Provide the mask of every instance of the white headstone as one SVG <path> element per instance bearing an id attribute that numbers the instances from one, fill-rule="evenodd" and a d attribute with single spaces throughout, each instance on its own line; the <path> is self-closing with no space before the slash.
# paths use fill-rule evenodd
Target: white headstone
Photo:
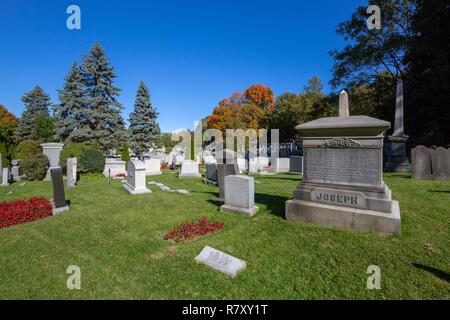
<path id="1" fill-rule="evenodd" d="M 261 156 L 257 158 L 257 167 L 258 171 L 262 171 L 269 167 L 269 159 L 270 158 Z"/>
<path id="2" fill-rule="evenodd" d="M 51 168 L 55 168 L 60 166 L 59 162 L 60 158 L 60 154 L 65 144 L 61 143 L 45 143 L 41 144 L 41 145 L 44 156 L 45 154 L 49 160 L 50 166 L 47 173 L 45 180 L 50 180 L 50 170 Z"/>
<path id="3" fill-rule="evenodd" d="M 146 188 L 146 172 L 145 163 L 141 161 L 137 160 L 129 160 L 127 167 L 127 183 L 122 186 L 132 195 L 149 193 L 152 191 Z"/>
<path id="4" fill-rule="evenodd" d="M 126 174 L 126 162 L 123 161 L 119 159 L 113 158 L 106 158 L 105 161 L 105 167 L 103 173 L 105 177 L 109 177 L 109 169 L 111 172 L 111 177 L 115 177 L 118 174 Z"/>
<path id="5" fill-rule="evenodd" d="M 290 170 L 290 159 L 288 158 L 276 158 L 275 160 L 274 171 L 277 173 L 288 173 Z"/>
<path id="6" fill-rule="evenodd" d="M 255 206 L 254 197 L 254 178 L 252 177 L 241 175 L 231 175 L 225 177 L 225 204 L 220 207 L 220 212 L 228 212 L 241 214 L 245 215 L 252 216 L 258 212 L 259 208 Z"/>
<path id="7" fill-rule="evenodd" d="M 144 161 L 146 169 L 146 175 L 149 176 L 161 175 L 162 174 L 161 169 L 161 160 L 159 159 L 145 159 Z"/>
<path id="8" fill-rule="evenodd" d="M 192 160 L 184 160 L 182 163 L 181 170 L 181 174 L 180 172 L 179 178 L 199 177 L 201 177 L 201 175 L 199 172 L 199 167 L 198 163 Z"/>
<path id="9" fill-rule="evenodd" d="M 10 168 L 7 167 L 3 168 L 2 173 L 2 186 L 8 186 L 9 184 L 9 169 Z"/>
<path id="10" fill-rule="evenodd" d="M 247 171 L 247 162 L 245 158 L 237 158 L 237 162 L 240 174 L 241 173 L 243 173 L 246 169 Z"/>
<path id="11" fill-rule="evenodd" d="M 258 162 L 257 158 L 250 158 L 249 163 L 249 174 L 252 174 L 257 173 L 258 169 Z"/>
<path id="12" fill-rule="evenodd" d="M 68 188 L 72 188 L 76 187 L 77 175 L 77 158 L 68 158 L 67 161 L 67 186 Z"/>
<path id="13" fill-rule="evenodd" d="M 246 268 L 246 262 L 242 260 L 227 254 L 223 252 L 208 246 L 205 246 L 199 254 L 199 255 L 195 257 L 195 261 L 202 263 L 210 267 L 231 277 L 235 277 L 238 273 Z"/>

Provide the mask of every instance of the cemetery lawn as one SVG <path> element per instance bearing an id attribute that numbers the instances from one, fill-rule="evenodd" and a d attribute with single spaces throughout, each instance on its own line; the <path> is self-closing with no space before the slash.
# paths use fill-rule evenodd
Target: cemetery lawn
<path id="1" fill-rule="evenodd" d="M 165 171 L 163 175 L 146 179 L 160 181 L 174 189 L 187 189 L 191 193 L 187 195 L 162 191 L 156 186 L 149 186 L 153 193 L 133 197 L 124 191 L 120 181 L 112 181 L 109 186 L 106 179 L 83 179 L 76 189 L 66 190 L 66 197 L 71 203 L 71 212 L 0 230 L 0 299 L 449 299 L 450 285 L 450 181 L 413 181 L 409 175 L 395 174 L 385 175 L 385 181 L 392 190 L 394 199 L 399 200 L 402 218 L 401 236 L 383 236 L 297 224 L 284 220 L 284 202 L 289 199 L 301 176 L 292 175 L 256 176 L 255 198 L 260 211 L 254 218 L 248 218 L 219 212 L 219 204 L 215 200 L 217 188 L 202 183 L 200 179 L 177 179 L 175 172 Z M 194 262 L 194 258 L 206 244 L 247 261 L 247 269 L 233 279 Z M 173 243 L 162 239 L 168 231 L 185 220 L 198 219 L 203 216 L 226 223 L 223 230 L 187 243 Z M 0 189 L 0 201 L 41 195 L 51 199 L 51 182 L 28 182 L 23 186 L 19 183 Z M 381 267 L 381 290 L 366 290 L 367 269 L 371 264 Z M 81 290 L 68 290 L 66 269 L 70 264 L 81 267 Z"/>

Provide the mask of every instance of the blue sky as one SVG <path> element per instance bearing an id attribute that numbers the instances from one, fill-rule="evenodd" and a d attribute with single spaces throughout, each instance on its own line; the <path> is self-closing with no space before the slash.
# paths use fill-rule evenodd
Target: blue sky
<path id="1" fill-rule="evenodd" d="M 161 112 L 158 120 L 163 131 L 167 132 L 181 128 L 192 128 L 194 121 L 209 115 L 217 102 L 236 91 L 242 91 L 253 84 L 262 84 L 270 86 L 276 95 L 286 92 L 300 92 L 311 76 L 316 75 L 322 79 L 328 93 L 332 64 L 328 51 L 345 46 L 345 42 L 334 33 L 340 21 L 347 20 L 358 5 L 365 4 L 366 0 L 326 0 L 268 1 L 264 0 L 188 1 L 98 1 L 63 0 L 53 1 L 33 1 L 1 0 L 0 5 L 0 102 L 19 117 L 23 110 L 21 96 L 38 84 L 57 102 L 57 90 L 63 86 L 64 78 L 73 60 L 81 61 L 82 54 L 86 53 L 97 39 L 102 44 L 118 75 L 114 84 L 123 90 L 119 100 L 124 106 L 123 115 L 126 120 L 133 107 L 135 93 L 140 80 L 144 80 L 149 87 L 153 105 Z M 69 30 L 66 26 L 66 9 L 71 3 L 81 7 L 81 30 Z"/>

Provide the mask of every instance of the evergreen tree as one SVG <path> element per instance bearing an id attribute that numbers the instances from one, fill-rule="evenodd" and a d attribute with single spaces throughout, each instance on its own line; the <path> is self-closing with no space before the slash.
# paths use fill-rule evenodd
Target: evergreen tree
<path id="1" fill-rule="evenodd" d="M 35 139 L 42 140 L 40 138 L 43 140 L 47 138 L 47 137 L 35 137 L 36 129 L 36 122 L 38 118 L 42 119 L 42 117 L 49 118 L 49 109 L 48 109 L 51 104 L 50 98 L 38 85 L 34 89 L 29 92 L 25 93 L 21 100 L 25 105 L 25 109 L 19 122 L 16 133 L 16 140 L 19 142 L 25 140 Z"/>
<path id="2" fill-rule="evenodd" d="M 87 56 L 86 54 L 81 68 L 86 87 L 86 103 L 88 108 L 89 124 L 91 131 L 87 142 L 92 143 L 98 143 L 105 155 L 112 149 L 121 147 L 125 140 L 125 124 L 120 112 L 123 108 L 116 98 L 121 90 L 113 85 L 113 80 L 116 76 L 108 58 L 107 58 L 101 45 L 97 42 L 92 48 Z"/>
<path id="3" fill-rule="evenodd" d="M 89 122 L 91 111 L 86 105 L 84 96 L 85 90 L 84 78 L 76 62 L 74 62 L 69 72 L 65 78 L 65 83 L 63 89 L 59 91 L 59 96 L 60 104 L 56 106 L 55 111 L 57 134 L 62 142 L 73 143 L 80 143 L 89 141 L 91 134 L 91 129 L 89 125 Z"/>
<path id="4" fill-rule="evenodd" d="M 140 159 L 145 151 L 146 152 L 151 146 L 160 133 L 160 129 L 156 120 L 158 113 L 152 106 L 150 99 L 149 90 L 142 80 L 137 91 L 134 107 L 134 112 L 131 113 L 130 118 L 130 142 L 131 148 Z"/>

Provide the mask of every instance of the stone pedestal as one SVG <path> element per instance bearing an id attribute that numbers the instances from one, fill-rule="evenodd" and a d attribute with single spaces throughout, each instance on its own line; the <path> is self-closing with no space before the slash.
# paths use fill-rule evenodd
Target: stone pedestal
<path id="1" fill-rule="evenodd" d="M 46 155 L 49 160 L 50 166 L 47 172 L 47 174 L 44 180 L 50 180 L 50 169 L 59 167 L 60 154 L 65 144 L 61 143 L 45 143 L 41 145 L 43 152 L 43 154 Z"/>
<path id="2" fill-rule="evenodd" d="M 400 234 L 400 212 L 398 202 L 393 200 L 391 192 L 383 180 L 383 133 L 391 126 L 388 122 L 364 116 L 342 116 L 337 117 L 324 118 L 300 125 L 296 127 L 302 136 L 304 152 L 304 178 L 295 191 L 293 199 L 286 202 L 286 219 L 311 224 L 387 234 Z"/>
<path id="3" fill-rule="evenodd" d="M 179 178 L 197 178 L 202 176 L 199 172 L 199 167 L 198 163 L 192 160 L 185 160 L 182 162 L 181 169 L 181 173 L 179 174 Z"/>
<path id="4" fill-rule="evenodd" d="M 127 183 L 123 185 L 124 189 L 131 194 L 135 195 L 142 194 L 151 193 L 152 191 L 146 188 L 146 170 L 145 163 L 141 161 L 137 160 L 129 160 L 127 167 Z"/>
<path id="5" fill-rule="evenodd" d="M 406 147 L 406 141 L 408 140 L 408 136 L 392 136 L 388 138 L 391 144 L 390 150 L 390 154 L 385 165 L 385 172 L 404 172 L 406 173 L 411 172 L 411 166 L 409 160 L 407 156 Z"/>
<path id="6" fill-rule="evenodd" d="M 225 204 L 220 207 L 220 211 L 223 212 L 235 213 L 244 215 L 251 216 L 255 215 L 259 209 L 254 202 L 254 179 L 255 178 L 241 175 L 234 175 L 225 177 Z"/>

